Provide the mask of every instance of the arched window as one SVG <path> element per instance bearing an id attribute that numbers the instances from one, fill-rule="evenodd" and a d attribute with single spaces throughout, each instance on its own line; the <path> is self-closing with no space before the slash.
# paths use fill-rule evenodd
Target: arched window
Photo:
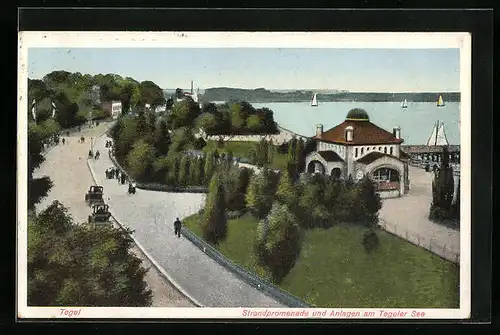
<path id="1" fill-rule="evenodd" d="M 370 147 L 367 147 L 367 152 L 371 151 L 370 150 Z"/>
<path id="2" fill-rule="evenodd" d="M 397 170 L 389 168 L 379 168 L 372 173 L 372 179 L 377 182 L 399 182 L 399 174 Z"/>
<path id="3" fill-rule="evenodd" d="M 355 148 L 355 157 L 358 157 L 358 148 Z"/>
<path id="4" fill-rule="evenodd" d="M 384 153 L 387 154 L 387 147 L 384 147 Z"/>
<path id="5" fill-rule="evenodd" d="M 361 150 L 361 155 L 365 154 L 364 153 L 364 147 L 362 147 Z"/>
<path id="6" fill-rule="evenodd" d="M 393 155 L 393 147 L 390 147 L 390 155 Z"/>
<path id="7" fill-rule="evenodd" d="M 379 146 L 378 149 L 378 151 L 381 151 L 382 149 L 383 148 Z"/>

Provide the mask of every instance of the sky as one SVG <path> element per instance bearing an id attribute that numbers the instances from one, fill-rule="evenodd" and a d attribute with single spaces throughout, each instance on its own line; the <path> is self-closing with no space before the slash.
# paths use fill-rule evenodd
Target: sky
<path id="1" fill-rule="evenodd" d="M 32 79 L 40 79 L 46 74 L 56 70 L 63 70 L 85 74 L 112 73 L 134 78 L 139 81 L 150 80 L 165 89 L 180 88 L 189 88 L 192 79 L 196 88 L 204 89 L 214 87 L 285 89 L 318 89 L 341 90 L 364 92 L 441 92 L 460 91 L 460 49 L 287 49 L 255 48 L 205 48 L 201 49 L 189 48 L 29 48 L 28 53 L 28 76 Z"/>

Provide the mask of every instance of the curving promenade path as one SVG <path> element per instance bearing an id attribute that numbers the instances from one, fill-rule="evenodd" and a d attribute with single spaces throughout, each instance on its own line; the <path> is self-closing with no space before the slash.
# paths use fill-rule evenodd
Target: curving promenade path
<path id="1" fill-rule="evenodd" d="M 100 125 L 91 129 L 85 128 L 80 132 L 71 133 L 69 137 L 60 136 L 66 140 L 65 146 L 61 143 L 49 149 L 45 153 L 46 161 L 34 173 L 35 177 L 49 176 L 53 182 L 53 186 L 49 193 L 36 207 L 36 211 L 41 211 L 49 206 L 54 200 L 58 200 L 69 209 L 69 213 L 77 223 L 86 221 L 91 210 L 84 200 L 84 195 L 94 183 L 87 164 L 87 156 L 90 145 L 90 137 L 96 137 L 104 133 L 110 124 L 102 122 Z M 141 259 L 145 268 L 149 270 L 144 278 L 153 295 L 152 307 L 194 307 L 193 303 L 178 291 L 156 268 L 135 244 L 130 251 Z M 85 144 L 78 143 L 78 139 L 83 135 L 87 139 Z"/>
<path id="2" fill-rule="evenodd" d="M 101 152 L 101 159 L 88 161 L 96 181 L 104 187 L 104 197 L 114 217 L 123 225 L 133 230 L 135 239 L 147 252 L 183 290 L 202 305 L 208 307 L 285 307 L 273 299 L 244 282 L 183 237 L 174 237 L 173 224 L 176 217 L 182 218 L 197 212 L 204 204 L 205 195 L 192 193 L 168 193 L 137 189 L 135 195 L 127 195 L 127 185 L 121 185 L 115 180 L 105 179 L 105 172 L 106 168 L 113 166 L 105 147 L 105 142 L 108 138 L 104 135 L 96 140 L 93 148 Z"/>

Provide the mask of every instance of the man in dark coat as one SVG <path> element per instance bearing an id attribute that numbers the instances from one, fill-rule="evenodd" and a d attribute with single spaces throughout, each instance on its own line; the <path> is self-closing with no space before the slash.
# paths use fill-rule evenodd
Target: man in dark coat
<path id="1" fill-rule="evenodd" d="M 176 234 L 179 239 L 181 231 L 182 224 L 180 220 L 178 219 L 180 218 L 176 218 L 176 221 L 174 223 L 174 230 L 175 236 Z"/>

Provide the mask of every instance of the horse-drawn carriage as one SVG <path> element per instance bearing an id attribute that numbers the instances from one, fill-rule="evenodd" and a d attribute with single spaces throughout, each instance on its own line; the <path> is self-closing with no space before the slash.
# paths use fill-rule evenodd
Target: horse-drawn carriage
<path id="1" fill-rule="evenodd" d="M 86 194 L 85 197 L 85 201 L 89 203 L 91 205 L 100 204 L 104 204 L 103 195 L 103 187 L 101 186 L 91 186 L 89 190 Z"/>
<path id="2" fill-rule="evenodd" d="M 103 223 L 108 222 L 111 216 L 111 214 L 109 211 L 109 205 L 102 203 L 104 204 L 99 204 L 93 205 L 92 209 L 92 213 L 88 218 L 89 223 Z"/>

